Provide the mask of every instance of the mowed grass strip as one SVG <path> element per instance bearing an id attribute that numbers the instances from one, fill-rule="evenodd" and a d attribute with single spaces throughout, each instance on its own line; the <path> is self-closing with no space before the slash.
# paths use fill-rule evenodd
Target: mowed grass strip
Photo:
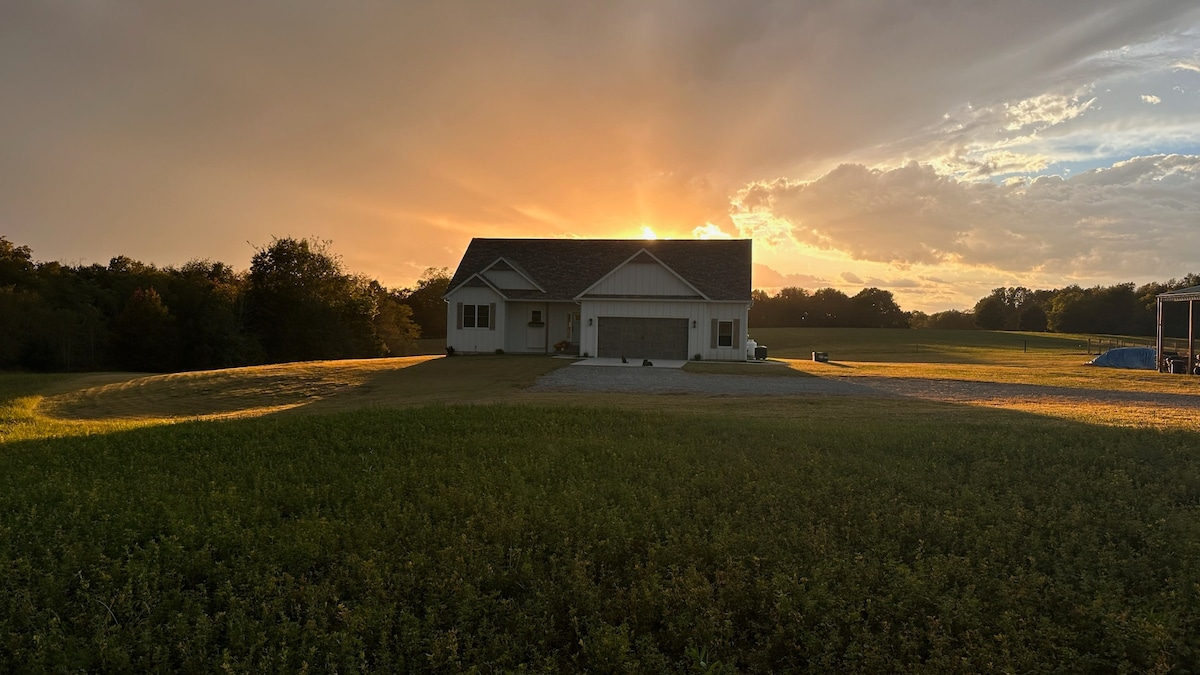
<path id="1" fill-rule="evenodd" d="M 41 403 L 42 412 L 52 417 L 71 420 L 156 419 L 178 420 L 252 416 L 302 409 L 319 413 L 375 406 L 398 406 L 439 402 L 496 401 L 531 384 L 538 376 L 570 362 L 559 359 L 486 355 L 449 358 L 431 356 L 308 362 L 146 376 L 127 376 L 124 380 L 46 397 Z"/>
<path id="2" fill-rule="evenodd" d="M 0 455 L 0 671 L 299 671 L 764 672 L 1148 672 L 1184 667 L 1200 659 L 1200 460 L 1197 434 L 1095 427 L 1006 412 L 884 417 L 869 409 L 835 416 L 764 417 L 720 417 L 580 406 L 460 406 L 184 423 L 102 435 L 9 443 Z"/>
<path id="3" fill-rule="evenodd" d="M 1101 339 L 1108 345 L 1119 340 L 1153 345 L 1153 338 L 1116 338 L 1111 336 L 975 330 L 820 328 L 752 328 L 750 334 L 759 344 L 767 346 L 770 356 L 787 359 L 808 359 L 812 352 L 827 352 L 833 361 L 920 363 L 966 363 L 1022 366 L 1045 362 L 1048 357 L 1063 357 L 1081 363 L 1090 359 L 1088 346 L 1098 347 Z"/>

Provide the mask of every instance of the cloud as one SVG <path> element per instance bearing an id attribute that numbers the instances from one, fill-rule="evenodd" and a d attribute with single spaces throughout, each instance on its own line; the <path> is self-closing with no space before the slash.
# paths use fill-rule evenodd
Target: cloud
<path id="1" fill-rule="evenodd" d="M 1188 71 L 1200 73 L 1200 63 L 1192 62 L 1177 62 L 1172 65 L 1173 69 Z"/>
<path id="2" fill-rule="evenodd" d="M 791 224 L 795 240 L 822 249 L 841 252 L 857 260 L 904 265 L 908 264 L 974 266 L 1018 274 L 1051 270 L 1063 275 L 1126 274 L 1183 274 L 1200 264 L 1200 233 L 1194 226 L 1200 219 L 1200 156 L 1163 155 L 1131 159 L 1108 168 L 1086 171 L 1067 179 L 1051 175 L 1023 183 L 1002 184 L 969 182 L 938 174 L 931 166 L 912 164 L 893 170 L 874 170 L 858 165 L 843 165 L 813 181 L 756 183 L 745 188 L 757 210 Z"/>
<path id="3" fill-rule="evenodd" d="M 1086 100 L 1081 100 L 1080 92 L 1070 95 L 1047 93 L 1011 104 L 1005 104 L 1004 109 L 1009 121 L 1005 128 L 1009 131 L 1040 130 L 1072 120 L 1084 114 L 1096 101 L 1095 96 Z"/>
<path id="4" fill-rule="evenodd" d="M 920 289 L 925 285 L 916 280 L 907 278 L 885 279 L 872 277 L 867 279 L 866 283 L 868 286 L 891 290 L 898 289 Z"/>
<path id="5" fill-rule="evenodd" d="M 818 276 L 796 273 L 783 274 L 764 264 L 757 263 L 753 264 L 753 284 L 756 289 L 771 290 L 789 287 L 812 289 L 829 286 L 829 281 Z"/>
<path id="6" fill-rule="evenodd" d="M 707 223 L 703 226 L 694 228 L 691 233 L 693 238 L 698 239 L 733 239 L 732 235 L 725 232 L 718 226 L 711 223 Z"/>
<path id="7" fill-rule="evenodd" d="M 404 248 L 403 259 L 429 256 L 431 264 L 451 264 L 470 236 L 620 236 L 646 224 L 663 236 L 685 236 L 709 226 L 782 250 L 799 242 L 851 251 L 866 258 L 938 262 L 998 258 L 1008 246 L 987 239 L 987 228 L 961 225 L 963 212 L 987 222 L 996 204 L 1025 204 L 1002 187 L 969 188 L 958 181 L 1047 171 L 1066 154 L 1111 147 L 1153 125 L 1109 117 L 1101 82 L 1157 71 L 1192 77 L 1199 8 L 1189 0 L 1125 3 L 1076 0 L 933 4 L 925 0 L 874 2 L 731 3 L 724 0 L 616 0 L 602 3 L 484 2 L 327 4 L 316 0 L 182 3 L 0 3 L 0 80 L 5 83 L 6 105 L 0 129 L 0 220 L 18 242 L 38 237 L 48 258 L 77 243 L 167 264 L 194 256 L 231 257 L 213 242 L 268 241 L 271 233 L 310 232 L 333 238 L 349 259 L 374 261 L 365 274 L 389 272 L 380 244 Z M 911 235 L 886 231 L 885 205 L 912 229 Z M 824 209 L 812 216 L 787 208 L 792 197 Z M 1191 117 L 1177 112 L 1173 129 L 1194 128 Z M 838 219 L 870 213 L 870 228 Z M 780 211 L 763 210 L 760 200 L 779 200 Z M 875 198 L 861 189 L 868 184 L 888 190 Z M 839 207 L 835 187 L 852 190 Z M 913 159 L 936 172 L 907 169 Z M 878 241 L 850 241 L 855 231 Z M 1084 126 L 1092 133 L 1062 140 Z"/>
<path id="8" fill-rule="evenodd" d="M 1146 103 L 1153 105 L 1159 104 L 1163 101 L 1160 97 L 1153 95 L 1141 95 L 1141 100 Z"/>
<path id="9" fill-rule="evenodd" d="M 850 272 L 844 272 L 839 276 L 845 281 L 852 284 L 862 284 L 863 282 L 861 278 L 854 274 Z"/>

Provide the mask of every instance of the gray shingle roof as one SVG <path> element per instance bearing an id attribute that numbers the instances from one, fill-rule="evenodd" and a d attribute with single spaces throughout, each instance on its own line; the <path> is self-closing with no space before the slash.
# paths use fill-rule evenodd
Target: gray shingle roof
<path id="1" fill-rule="evenodd" d="M 471 241 L 449 285 L 451 291 L 501 257 L 510 261 L 545 290 L 504 291 L 511 299 L 571 300 L 642 249 L 647 250 L 700 291 L 713 300 L 750 302 L 751 295 L 752 240 L 662 240 L 498 239 L 476 238 Z"/>

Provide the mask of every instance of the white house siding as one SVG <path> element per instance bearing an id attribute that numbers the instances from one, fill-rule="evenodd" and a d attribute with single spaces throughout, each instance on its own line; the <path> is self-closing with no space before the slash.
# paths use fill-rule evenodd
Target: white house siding
<path id="1" fill-rule="evenodd" d="M 705 316 L 700 323 L 702 347 L 700 352 L 705 360 L 741 361 L 746 359 L 745 343 L 748 329 L 748 303 L 710 303 L 705 305 Z M 735 321 L 733 347 L 712 347 L 713 320 L 722 321 Z"/>
<path id="2" fill-rule="evenodd" d="M 697 296 L 696 291 L 681 280 L 673 273 L 657 263 L 631 262 L 609 276 L 585 293 L 585 297 L 601 295 L 610 296 L 618 295 L 625 296 Z"/>
<path id="3" fill-rule="evenodd" d="M 506 329 L 503 349 L 509 353 L 545 353 L 547 349 L 548 315 L 546 302 L 509 302 L 504 311 L 506 315 Z M 530 326 L 533 311 L 541 311 L 541 326 Z"/>
<path id="4" fill-rule="evenodd" d="M 447 296 L 447 345 L 462 353 L 484 353 L 493 352 L 497 349 L 504 349 L 504 339 L 507 321 L 503 298 L 488 287 L 463 287 Z M 460 304 L 495 305 L 495 311 L 492 317 L 492 328 L 457 328 L 460 324 L 458 310 Z"/>
<path id="5" fill-rule="evenodd" d="M 568 339 L 568 322 L 570 314 L 579 310 L 575 303 L 567 303 L 510 301 L 504 311 L 506 316 L 503 349 L 508 353 L 552 353 L 554 343 Z M 529 325 L 534 310 L 541 312 L 543 325 L 539 327 Z M 578 342 L 578 332 L 570 341 Z"/>
<path id="6" fill-rule="evenodd" d="M 535 288 L 524 276 L 517 272 L 512 270 L 488 270 L 483 274 L 495 287 L 506 290 L 511 289 L 531 290 Z"/>

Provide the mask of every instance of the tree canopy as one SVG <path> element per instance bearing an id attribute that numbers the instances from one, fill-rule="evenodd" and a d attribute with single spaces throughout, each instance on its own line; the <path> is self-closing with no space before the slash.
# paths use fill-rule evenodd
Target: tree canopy
<path id="1" fill-rule="evenodd" d="M 0 236 L 0 362 L 0 367 L 36 370 L 114 369 L 157 372 L 214 368 L 298 360 L 407 354 L 418 334 L 444 332 L 445 314 L 431 312 L 429 296 L 436 292 L 437 275 L 427 273 L 415 289 L 387 289 L 375 281 L 348 272 L 325 240 L 278 238 L 255 252 L 249 271 L 239 272 L 224 262 L 192 260 L 179 267 L 159 268 L 118 254 L 105 265 L 72 266 L 53 261 L 36 262 L 29 247 L 17 245 Z M 416 294 L 429 327 L 426 332 L 414 322 L 409 298 Z"/>
<path id="2" fill-rule="evenodd" d="M 876 288 L 866 288 L 852 297 L 835 288 L 821 288 L 811 294 L 803 288 L 788 287 L 771 296 L 760 290 L 753 291 L 749 320 L 751 327 L 852 327 L 875 328 L 909 328 L 909 315 L 901 309 L 890 292 Z"/>

